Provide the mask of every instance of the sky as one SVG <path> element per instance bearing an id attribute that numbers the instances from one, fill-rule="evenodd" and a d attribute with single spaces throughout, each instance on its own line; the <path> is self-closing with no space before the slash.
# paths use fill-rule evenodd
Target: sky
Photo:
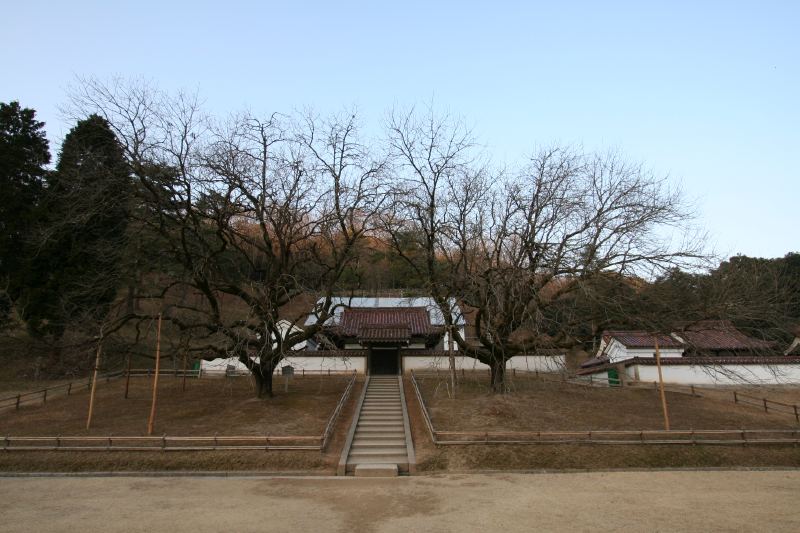
<path id="1" fill-rule="evenodd" d="M 800 1 L 539 2 L 444 2 L 406 0 L 394 2 L 270 2 L 70 1 L 2 0 L 0 101 L 19 100 L 23 106 L 34 108 L 56 147 L 71 126 L 58 112 L 77 76 L 145 78 L 167 91 L 197 91 L 211 112 L 220 115 L 246 108 L 267 114 L 311 107 L 321 114 L 356 107 L 365 124 L 377 132 L 390 108 L 429 104 L 463 118 L 497 164 L 517 165 L 538 146 L 555 144 L 580 145 L 589 150 L 615 149 L 680 185 L 699 210 L 698 223 L 708 229 L 712 249 L 723 258 L 735 254 L 775 258 L 800 249 L 800 167 L 796 159 L 800 152 Z"/>

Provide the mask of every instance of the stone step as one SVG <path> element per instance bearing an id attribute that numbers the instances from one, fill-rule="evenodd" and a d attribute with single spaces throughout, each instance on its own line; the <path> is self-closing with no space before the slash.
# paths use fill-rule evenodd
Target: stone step
<path id="1" fill-rule="evenodd" d="M 402 416 L 402 409 L 398 408 L 372 408 L 368 409 L 362 409 L 361 414 L 362 416 L 367 414 L 371 414 L 396 415 Z"/>
<path id="2" fill-rule="evenodd" d="M 365 404 L 370 403 L 379 403 L 396 405 L 400 405 L 400 397 L 393 398 L 391 397 L 365 397 Z"/>
<path id="3" fill-rule="evenodd" d="M 359 419 L 360 420 L 396 420 L 401 421 L 403 420 L 402 413 L 387 413 L 381 412 L 363 413 L 363 411 Z"/>
<path id="4" fill-rule="evenodd" d="M 401 441 L 405 444 L 405 436 L 403 432 L 397 431 L 387 431 L 383 432 L 357 432 L 354 436 L 354 441 L 367 441 L 371 442 L 390 441 Z"/>
<path id="5" fill-rule="evenodd" d="M 363 435 L 376 435 L 374 436 L 382 435 L 391 436 L 391 438 L 398 436 L 405 436 L 404 430 L 399 424 L 397 429 L 378 426 L 365 426 L 357 429 L 355 433 L 356 437 Z"/>
<path id="6" fill-rule="evenodd" d="M 397 431 L 404 431 L 404 425 L 402 421 L 359 421 L 356 429 L 377 428 L 386 431 L 386 430 Z"/>
<path id="7" fill-rule="evenodd" d="M 358 458 L 371 457 L 378 460 L 375 462 L 391 462 L 398 459 L 403 460 L 407 460 L 407 451 L 405 447 L 394 446 L 396 447 L 354 449 L 350 451 L 350 458 Z"/>
<path id="8" fill-rule="evenodd" d="M 404 473 L 408 472 L 408 465 L 407 458 L 401 461 L 393 462 L 388 462 L 374 461 L 367 458 L 363 459 L 358 459 L 351 461 L 353 462 L 348 461 L 346 465 L 346 473 L 354 473 L 355 469 L 360 465 L 365 464 L 376 464 L 393 465 L 397 467 L 398 471 Z"/>
<path id="9" fill-rule="evenodd" d="M 396 438 L 392 439 L 377 439 L 366 437 L 358 437 L 353 440 L 351 450 L 360 449 L 398 448 L 406 446 L 405 440 Z"/>
<path id="10" fill-rule="evenodd" d="M 399 470 L 397 464 L 373 463 L 357 464 L 354 469 L 354 475 L 357 477 L 394 477 L 398 476 Z"/>

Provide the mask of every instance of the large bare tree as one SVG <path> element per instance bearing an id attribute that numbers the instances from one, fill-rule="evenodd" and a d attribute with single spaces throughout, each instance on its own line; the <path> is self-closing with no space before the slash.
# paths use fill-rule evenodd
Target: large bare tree
<path id="1" fill-rule="evenodd" d="M 676 265 L 685 265 L 700 256 L 702 243 L 688 225 L 692 215 L 679 191 L 616 153 L 587 154 L 577 150 L 559 147 L 539 150 L 521 169 L 491 173 L 476 152 L 476 143 L 458 120 L 413 111 L 391 116 L 388 126 L 390 143 L 401 179 L 395 209 L 384 229 L 391 236 L 410 233 L 416 236 L 418 253 L 413 256 L 396 247 L 428 280 L 430 290 L 450 325 L 455 321 L 451 302 L 456 299 L 475 311 L 469 320 L 474 326 L 474 338 L 463 338 L 456 330 L 454 337 L 461 351 L 491 367 L 492 391 L 505 392 L 505 363 L 513 356 L 556 347 L 566 348 L 576 343 L 570 323 L 553 320 L 569 296 L 614 273 L 624 277 L 648 278 Z"/>
<path id="2" fill-rule="evenodd" d="M 204 116 L 195 98 L 184 95 L 169 97 L 144 84 L 125 82 L 106 84 L 86 79 L 74 93 L 72 110 L 80 114 L 97 113 L 109 120 L 126 150 L 132 171 L 140 183 L 140 222 L 155 238 L 148 253 L 170 257 L 170 276 L 154 297 L 170 302 L 169 321 L 193 337 L 192 349 L 201 357 L 235 356 L 253 372 L 259 396 L 272 394 L 272 376 L 277 364 L 292 348 L 313 336 L 333 311 L 333 297 L 344 272 L 353 262 L 361 240 L 367 235 L 382 204 L 385 163 L 359 138 L 357 117 L 349 112 L 322 120 L 310 113 L 292 118 L 274 114 L 264 118 L 245 112 L 219 122 Z M 308 291 L 323 297 L 314 310 L 318 324 L 306 326 L 298 315 L 291 328 L 281 324 L 278 311 L 292 299 Z M 188 290 L 192 298 L 174 298 Z"/>

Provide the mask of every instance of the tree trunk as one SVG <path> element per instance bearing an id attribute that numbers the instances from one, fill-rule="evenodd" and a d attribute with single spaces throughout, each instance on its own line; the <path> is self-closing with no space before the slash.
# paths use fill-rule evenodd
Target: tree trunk
<path id="1" fill-rule="evenodd" d="M 504 394 L 506 390 L 505 378 L 506 368 L 505 369 L 506 361 L 503 357 L 492 359 L 490 363 L 491 375 L 491 390 L 493 394 Z"/>
<path id="2" fill-rule="evenodd" d="M 273 397 L 273 375 L 274 365 L 271 360 L 267 360 L 262 364 L 254 366 L 251 370 L 255 380 L 256 386 L 256 394 L 258 398 Z"/>

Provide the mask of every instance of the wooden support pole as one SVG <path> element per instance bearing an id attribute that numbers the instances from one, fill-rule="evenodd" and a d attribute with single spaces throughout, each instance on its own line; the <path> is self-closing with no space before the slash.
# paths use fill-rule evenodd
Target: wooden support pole
<path id="1" fill-rule="evenodd" d="M 665 394 L 661 364 L 660 352 L 657 338 L 655 338 L 655 353 L 658 372 L 660 396 L 664 419 L 664 426 L 666 431 L 670 431 L 670 423 L 667 404 Z"/>
<path id="2" fill-rule="evenodd" d="M 147 431 L 148 436 L 152 435 L 155 416 L 156 412 L 157 394 L 157 390 L 160 365 L 160 341 L 162 318 L 161 312 L 158 316 L 156 347 L 156 358 L 153 385 L 152 401 L 150 414 L 148 422 Z"/>
<path id="3" fill-rule="evenodd" d="M 96 352 L 96 356 L 93 374 L 92 378 L 91 387 L 89 406 L 86 427 L 87 431 L 90 428 L 93 412 L 95 396 L 98 371 L 100 364 L 103 336 L 102 326 L 101 325 L 100 335 Z"/>
<path id="4" fill-rule="evenodd" d="M 187 354 L 188 353 L 184 352 L 183 363 L 183 371 L 182 388 L 182 392 L 185 392 L 186 388 L 186 384 L 187 364 Z"/>
<path id="5" fill-rule="evenodd" d="M 124 398 L 127 399 L 129 395 L 129 388 L 131 373 L 131 355 L 129 352 L 127 359 L 126 379 L 125 383 L 125 387 Z"/>
<path id="6" fill-rule="evenodd" d="M 448 355 L 450 375 L 451 387 L 451 398 L 455 399 L 456 393 L 456 368 L 454 352 L 453 347 L 453 327 L 454 326 L 450 325 L 448 331 Z"/>

